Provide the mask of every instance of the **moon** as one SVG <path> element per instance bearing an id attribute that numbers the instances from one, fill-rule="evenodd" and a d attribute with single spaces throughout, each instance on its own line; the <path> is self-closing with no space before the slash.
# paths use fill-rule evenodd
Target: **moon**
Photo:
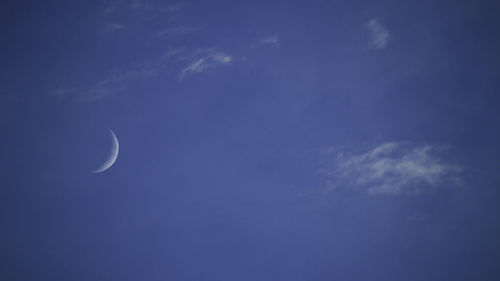
<path id="1" fill-rule="evenodd" d="M 112 145 L 109 156 L 108 157 L 104 163 L 98 168 L 97 169 L 92 171 L 92 173 L 100 173 L 105 171 L 111 167 L 115 162 L 118 156 L 119 150 L 119 145 L 118 140 L 114 132 L 110 129 L 109 130 L 111 137 L 112 141 Z"/>

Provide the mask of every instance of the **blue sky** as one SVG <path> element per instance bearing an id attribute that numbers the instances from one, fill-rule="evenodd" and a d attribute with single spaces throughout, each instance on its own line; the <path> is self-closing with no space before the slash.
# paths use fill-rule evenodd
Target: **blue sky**
<path id="1" fill-rule="evenodd" d="M 0 5 L 0 30 L 2 34 L 0 88 L 1 169 L 0 208 L 0 280 L 263 280 L 497 280 L 500 245 L 498 162 L 500 158 L 499 50 L 497 4 L 491 1 L 180 1 L 117 0 L 113 1 L 3 1 Z M 115 132 L 121 148 L 116 163 L 103 173 L 93 173 L 110 154 L 110 129 Z"/>

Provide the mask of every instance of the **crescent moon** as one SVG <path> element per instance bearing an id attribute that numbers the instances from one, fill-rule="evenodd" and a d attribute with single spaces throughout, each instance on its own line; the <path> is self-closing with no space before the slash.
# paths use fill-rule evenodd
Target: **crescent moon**
<path id="1" fill-rule="evenodd" d="M 115 162 L 118 156 L 119 149 L 119 145 L 118 140 L 114 132 L 110 129 L 109 130 L 112 140 L 112 145 L 110 153 L 108 157 L 104 163 L 97 169 L 92 171 L 92 173 L 100 173 L 105 171 L 111 167 Z"/>

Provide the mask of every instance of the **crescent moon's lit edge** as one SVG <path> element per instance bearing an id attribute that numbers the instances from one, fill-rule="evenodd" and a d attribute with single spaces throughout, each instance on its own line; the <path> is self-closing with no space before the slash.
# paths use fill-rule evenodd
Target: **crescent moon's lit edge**
<path id="1" fill-rule="evenodd" d="M 108 157 L 104 163 L 97 169 L 92 171 L 92 173 L 99 173 L 104 171 L 110 168 L 115 162 L 118 156 L 119 148 L 119 143 L 117 138 L 114 132 L 110 129 L 109 130 L 109 131 L 112 137 L 112 146 L 110 155 Z"/>

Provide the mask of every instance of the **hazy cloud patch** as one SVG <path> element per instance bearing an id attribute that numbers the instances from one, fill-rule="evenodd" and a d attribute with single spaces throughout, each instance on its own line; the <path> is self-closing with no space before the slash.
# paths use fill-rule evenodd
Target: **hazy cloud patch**
<path id="1" fill-rule="evenodd" d="M 381 50 L 386 48 L 388 44 L 390 36 L 390 34 L 389 30 L 376 19 L 372 19 L 366 23 L 365 26 L 369 31 L 369 37 L 370 35 L 369 43 L 369 47 L 373 49 L 377 49 Z"/>
<path id="2" fill-rule="evenodd" d="M 189 27 L 187 26 L 178 26 L 176 27 L 172 27 L 166 28 L 157 32 L 157 34 L 159 37 L 170 36 L 176 36 L 194 33 L 200 31 L 200 28 Z"/>
<path id="3" fill-rule="evenodd" d="M 177 60 L 179 55 L 184 51 L 180 48 L 176 49 L 171 48 L 166 50 L 163 54 L 155 59 L 132 65 L 133 66 L 122 68 L 117 68 L 113 70 L 106 76 L 87 89 L 82 91 L 71 91 L 64 89 L 58 89 L 52 93 L 53 96 L 62 97 L 68 96 L 70 94 L 76 93 L 76 100 L 82 102 L 91 102 L 99 100 L 106 97 L 114 95 L 125 90 L 128 82 L 133 81 L 137 81 L 138 79 L 152 77 L 164 72 L 170 65 L 173 61 Z"/>
<path id="4" fill-rule="evenodd" d="M 441 148 L 428 145 L 419 146 L 397 142 L 386 142 L 364 152 L 353 152 L 343 149 L 327 152 L 328 159 L 327 165 L 319 172 L 325 176 L 330 188 L 348 188 L 364 190 L 369 194 L 412 194 L 419 193 L 427 189 L 441 188 L 447 186 L 457 186 L 462 185 L 460 174 L 464 167 L 447 162 L 440 157 Z"/>
<path id="5" fill-rule="evenodd" d="M 123 0 L 112 0 L 110 1 L 105 1 L 104 4 L 105 6 L 103 10 L 101 11 L 105 14 L 109 14 L 114 12 L 123 4 Z"/>
<path id="6" fill-rule="evenodd" d="M 124 25 L 115 23 L 109 23 L 111 24 L 106 24 L 105 28 L 104 26 L 104 31 L 107 32 L 112 32 L 120 30 L 124 28 Z"/>
<path id="7" fill-rule="evenodd" d="M 59 88 L 53 91 L 52 91 L 50 95 L 56 97 L 64 97 L 68 95 L 72 94 L 73 91 L 71 89 L 63 88 Z"/>
<path id="8" fill-rule="evenodd" d="M 168 1 L 160 2 L 156 1 L 140 0 L 113 0 L 104 2 L 104 7 L 102 11 L 103 15 L 112 15 L 118 13 L 129 13 L 130 16 L 135 16 L 144 19 L 153 19 L 163 15 L 172 15 L 179 12 L 183 8 L 184 4 L 182 3 L 169 3 Z"/>
<path id="9" fill-rule="evenodd" d="M 190 75 L 203 72 L 221 65 L 229 64 L 232 61 L 233 57 L 225 53 L 220 51 L 216 51 L 212 49 L 204 50 L 197 51 L 201 55 L 196 55 L 191 61 L 189 65 L 184 68 L 181 72 L 180 78 L 181 80 Z"/>
<path id="10" fill-rule="evenodd" d="M 280 44 L 280 42 L 277 36 L 269 36 L 271 37 L 267 37 L 260 40 L 259 43 L 261 45 L 268 45 L 274 47 L 278 47 Z"/>
<path id="11" fill-rule="evenodd" d="M 75 99 L 80 102 L 92 102 L 100 100 L 106 97 L 112 96 L 127 90 L 133 81 L 139 81 L 161 75 L 167 74 L 174 78 L 180 68 L 180 80 L 191 75 L 214 69 L 221 65 L 229 65 L 234 58 L 224 52 L 213 49 L 201 49 L 190 51 L 185 48 L 169 48 L 156 58 L 140 62 L 127 67 L 120 67 L 112 70 L 100 80 L 99 80 L 85 89 L 78 89 L 68 90 L 71 88 L 59 88 L 51 92 L 50 95 L 56 98 L 66 98 Z M 181 64 L 188 62 L 187 66 L 182 67 Z"/>
<path id="12" fill-rule="evenodd" d="M 184 8 L 184 3 L 180 2 L 178 2 L 173 4 L 172 4 L 168 6 L 164 9 L 165 12 L 172 13 L 178 12 L 182 9 Z"/>

